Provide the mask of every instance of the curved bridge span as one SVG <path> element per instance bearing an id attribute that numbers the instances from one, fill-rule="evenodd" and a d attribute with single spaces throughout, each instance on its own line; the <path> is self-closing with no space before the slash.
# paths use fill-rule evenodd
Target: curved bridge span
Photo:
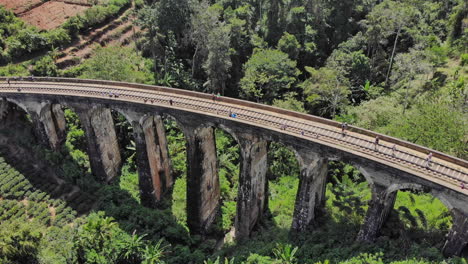
<path id="1" fill-rule="evenodd" d="M 161 118 L 168 116 L 175 119 L 181 127 L 187 140 L 188 206 L 188 223 L 192 232 L 204 234 L 213 222 L 219 206 L 219 182 L 217 175 L 213 127 L 220 127 L 232 135 L 240 145 L 242 157 L 236 221 L 236 237 L 247 237 L 261 219 L 265 201 L 266 150 L 270 141 L 279 141 L 294 151 L 301 167 L 301 177 L 296 202 L 292 229 L 298 231 L 307 229 L 315 217 L 318 207 L 324 203 L 325 180 L 328 160 L 341 160 L 349 162 L 359 168 L 372 187 L 373 193 L 366 220 L 358 235 L 358 240 L 369 241 L 375 239 L 393 204 L 398 190 L 414 189 L 431 193 L 451 208 L 454 224 L 444 248 L 445 255 L 460 254 L 468 245 L 468 189 L 468 162 L 415 144 L 352 126 L 343 132 L 340 123 L 318 117 L 236 99 L 171 88 L 119 82 L 58 78 L 11 79 L 0 78 L 0 94 L 3 98 L 3 103 L 14 103 L 31 115 L 39 138 L 49 146 L 56 149 L 63 140 L 64 130 L 62 106 L 70 107 L 77 112 L 86 132 L 92 171 L 100 180 L 110 180 L 118 174 L 121 162 L 113 124 L 109 109 L 120 111 L 133 125 L 136 142 L 142 201 L 146 206 L 155 207 L 173 181 L 170 171 L 170 162 L 167 151 L 167 144 Z M 375 143 L 376 136 L 380 142 Z M 433 157 L 428 159 L 429 152 Z"/>

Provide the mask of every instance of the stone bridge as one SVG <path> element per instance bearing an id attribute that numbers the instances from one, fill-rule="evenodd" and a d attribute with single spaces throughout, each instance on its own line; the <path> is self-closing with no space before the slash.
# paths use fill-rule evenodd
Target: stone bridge
<path id="1" fill-rule="evenodd" d="M 339 123 L 330 120 L 246 101 L 171 88 L 118 82 L 57 78 L 12 79 L 0 78 L 1 112 L 14 104 L 28 113 L 34 125 L 37 136 L 42 143 L 57 150 L 63 142 L 66 134 L 62 107 L 67 107 L 77 112 L 86 135 L 92 172 L 99 181 L 108 182 L 119 174 L 122 161 L 110 109 L 117 111 L 126 117 L 133 127 L 136 146 L 141 201 L 144 206 L 155 208 L 173 182 L 166 138 L 162 120 L 169 117 L 176 121 L 185 135 L 187 150 L 187 215 L 189 228 L 193 234 L 206 234 L 213 223 L 220 206 L 220 189 L 218 175 L 214 128 L 223 129 L 239 143 L 241 155 L 235 234 L 237 239 L 246 238 L 261 220 L 266 206 L 267 196 L 266 186 L 267 152 L 269 142 L 279 142 L 293 150 L 300 165 L 300 180 L 293 217 L 292 230 L 302 232 L 310 228 L 318 210 L 325 203 L 325 188 L 328 160 L 339 160 L 352 164 L 362 172 L 372 189 L 372 196 L 366 218 L 357 237 L 359 241 L 374 241 L 394 204 L 397 190 L 417 190 L 430 193 L 442 201 L 452 213 L 453 225 L 443 249 L 446 256 L 458 255 L 468 250 L 468 192 L 463 186 L 468 184 L 468 162 L 430 149 L 384 135 L 351 126 L 343 134 Z M 428 163 L 427 158 L 429 153 L 434 154 Z M 376 135 L 381 140 L 375 145 Z"/>

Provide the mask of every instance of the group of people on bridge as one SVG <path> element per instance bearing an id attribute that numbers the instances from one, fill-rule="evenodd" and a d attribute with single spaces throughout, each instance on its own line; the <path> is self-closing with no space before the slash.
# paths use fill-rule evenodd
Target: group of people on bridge
<path id="1" fill-rule="evenodd" d="M 9 86 L 11 85 L 11 80 L 16 81 L 24 81 L 22 80 L 34 81 L 34 76 L 24 77 L 12 77 L 6 79 Z M 431 166 L 433 154 L 430 151 L 425 159 L 425 167 L 428 168 Z M 341 125 L 341 132 L 343 137 L 347 135 L 348 125 L 345 121 Z M 380 138 L 377 134 L 374 141 L 374 150 L 379 152 L 378 147 L 380 144 Z M 220 95 L 218 92 L 215 96 L 214 92 L 211 97 L 213 102 L 219 101 Z M 107 96 L 118 98 L 120 93 L 109 91 Z M 232 118 L 237 118 L 238 114 L 234 113 L 229 109 L 228 116 Z M 396 156 L 397 149 L 395 144 L 393 144 L 392 148 L 392 156 Z M 280 130 L 287 130 L 288 125 L 284 123 L 280 125 Z M 173 107 L 174 101 L 172 98 L 167 101 L 171 107 L 172 105 Z M 300 134 L 305 137 L 305 131 L 301 130 Z M 463 190 L 465 187 L 463 183 L 462 182 L 461 187 Z M 20 93 L 21 89 L 22 88 L 18 87 L 17 89 Z M 145 104 L 148 99 L 144 99 Z M 151 100 L 152 104 L 155 101 Z M 317 139 L 319 134 L 316 134 Z M 105 94 L 102 95 L 106 96 Z"/>

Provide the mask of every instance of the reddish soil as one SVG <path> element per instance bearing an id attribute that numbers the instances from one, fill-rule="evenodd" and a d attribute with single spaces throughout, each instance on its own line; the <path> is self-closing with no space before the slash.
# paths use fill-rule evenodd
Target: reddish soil
<path id="1" fill-rule="evenodd" d="M 126 10 L 121 16 L 110 23 L 100 28 L 95 29 L 91 31 L 86 35 L 82 35 L 79 40 L 78 40 L 67 48 L 61 50 L 61 56 L 57 59 L 56 63 L 59 68 L 62 69 L 79 64 L 90 57 L 96 47 L 101 46 L 115 45 L 116 46 L 125 46 L 131 44 L 135 38 L 134 33 L 138 33 L 142 30 L 138 27 L 132 27 L 133 21 L 135 18 L 130 19 L 126 18 L 130 10 Z"/>
<path id="2" fill-rule="evenodd" d="M 21 14 L 20 17 L 21 18 L 30 24 L 42 29 L 48 30 L 53 29 L 59 26 L 68 19 L 68 18 L 84 12 L 89 6 L 73 4 L 70 4 L 63 2 L 50 1 L 43 4 L 26 12 Z"/>
<path id="3" fill-rule="evenodd" d="M 8 9 L 10 9 L 16 14 L 20 14 L 33 8 L 41 4 L 43 2 L 40 0 L 0 0 L 0 5 L 2 5 Z"/>

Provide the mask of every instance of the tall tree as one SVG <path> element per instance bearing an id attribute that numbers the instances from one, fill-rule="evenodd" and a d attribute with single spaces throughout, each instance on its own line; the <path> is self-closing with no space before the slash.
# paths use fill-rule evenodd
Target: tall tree
<path id="1" fill-rule="evenodd" d="M 397 2 L 388 0 L 385 0 L 374 8 L 372 12 L 367 17 L 365 24 L 367 25 L 368 29 L 367 35 L 374 45 L 378 44 L 384 39 L 394 36 L 393 46 L 390 57 L 387 70 L 385 76 L 385 82 L 387 85 L 390 76 L 397 47 L 398 41 L 405 27 L 409 26 L 411 21 L 412 21 L 418 16 L 418 11 L 412 6 L 406 3 Z"/>
<path id="2" fill-rule="evenodd" d="M 306 100 L 315 107 L 319 109 L 322 115 L 329 116 L 333 118 L 343 106 L 349 103 L 348 97 L 351 92 L 348 88 L 349 84 L 349 81 L 337 71 L 333 69 L 324 67 L 317 70 L 310 67 L 305 67 L 306 71 L 310 74 L 310 77 L 300 85 L 304 90 L 304 95 L 306 96 Z"/>
<path id="3" fill-rule="evenodd" d="M 223 23 L 221 23 L 211 31 L 208 36 L 208 43 L 207 47 L 208 51 L 208 57 L 203 66 L 208 76 L 207 86 L 211 92 L 216 93 L 220 92 L 224 95 L 226 87 L 226 82 L 229 77 L 228 73 L 232 65 L 230 54 L 230 27 Z"/>
<path id="4" fill-rule="evenodd" d="M 193 55 L 192 64 L 192 77 L 194 77 L 199 69 L 201 64 L 206 58 L 208 51 L 209 35 L 220 22 L 219 20 L 222 10 L 222 6 L 216 5 L 210 6 L 208 2 L 205 0 L 194 6 L 194 12 L 191 19 L 191 39 L 195 46 L 195 51 Z"/>
<path id="5" fill-rule="evenodd" d="M 142 41 L 142 47 L 143 53 L 147 52 L 151 53 L 151 56 L 153 60 L 153 70 L 155 75 L 155 79 L 157 79 L 158 67 L 158 59 L 161 59 L 161 57 L 164 57 L 164 48 L 160 40 L 164 37 L 158 34 L 159 30 L 157 23 L 157 18 L 158 10 L 152 6 L 140 10 L 138 14 L 139 16 L 137 23 L 141 26 L 144 31 L 145 36 Z"/>
<path id="6" fill-rule="evenodd" d="M 275 46 L 282 34 L 282 31 L 280 25 L 280 0 L 270 0 L 269 2 L 270 4 L 268 9 L 267 18 L 267 24 L 266 31 L 267 29 L 266 39 L 270 46 Z"/>
<path id="7" fill-rule="evenodd" d="M 178 45 L 185 44 L 181 41 L 188 35 L 187 31 L 189 27 L 189 20 L 191 15 L 191 11 L 188 0 L 161 0 L 155 4 L 155 9 L 157 10 L 156 17 L 157 26 L 166 37 L 171 31 L 175 35 Z"/>
<path id="8" fill-rule="evenodd" d="M 243 97 L 249 99 L 267 103 L 271 103 L 273 99 L 277 98 L 286 91 L 290 89 L 296 81 L 296 79 L 300 72 L 296 67 L 296 62 L 289 59 L 287 54 L 278 50 L 268 49 L 262 49 L 256 51 L 244 66 L 244 76 L 240 82 Z"/>

